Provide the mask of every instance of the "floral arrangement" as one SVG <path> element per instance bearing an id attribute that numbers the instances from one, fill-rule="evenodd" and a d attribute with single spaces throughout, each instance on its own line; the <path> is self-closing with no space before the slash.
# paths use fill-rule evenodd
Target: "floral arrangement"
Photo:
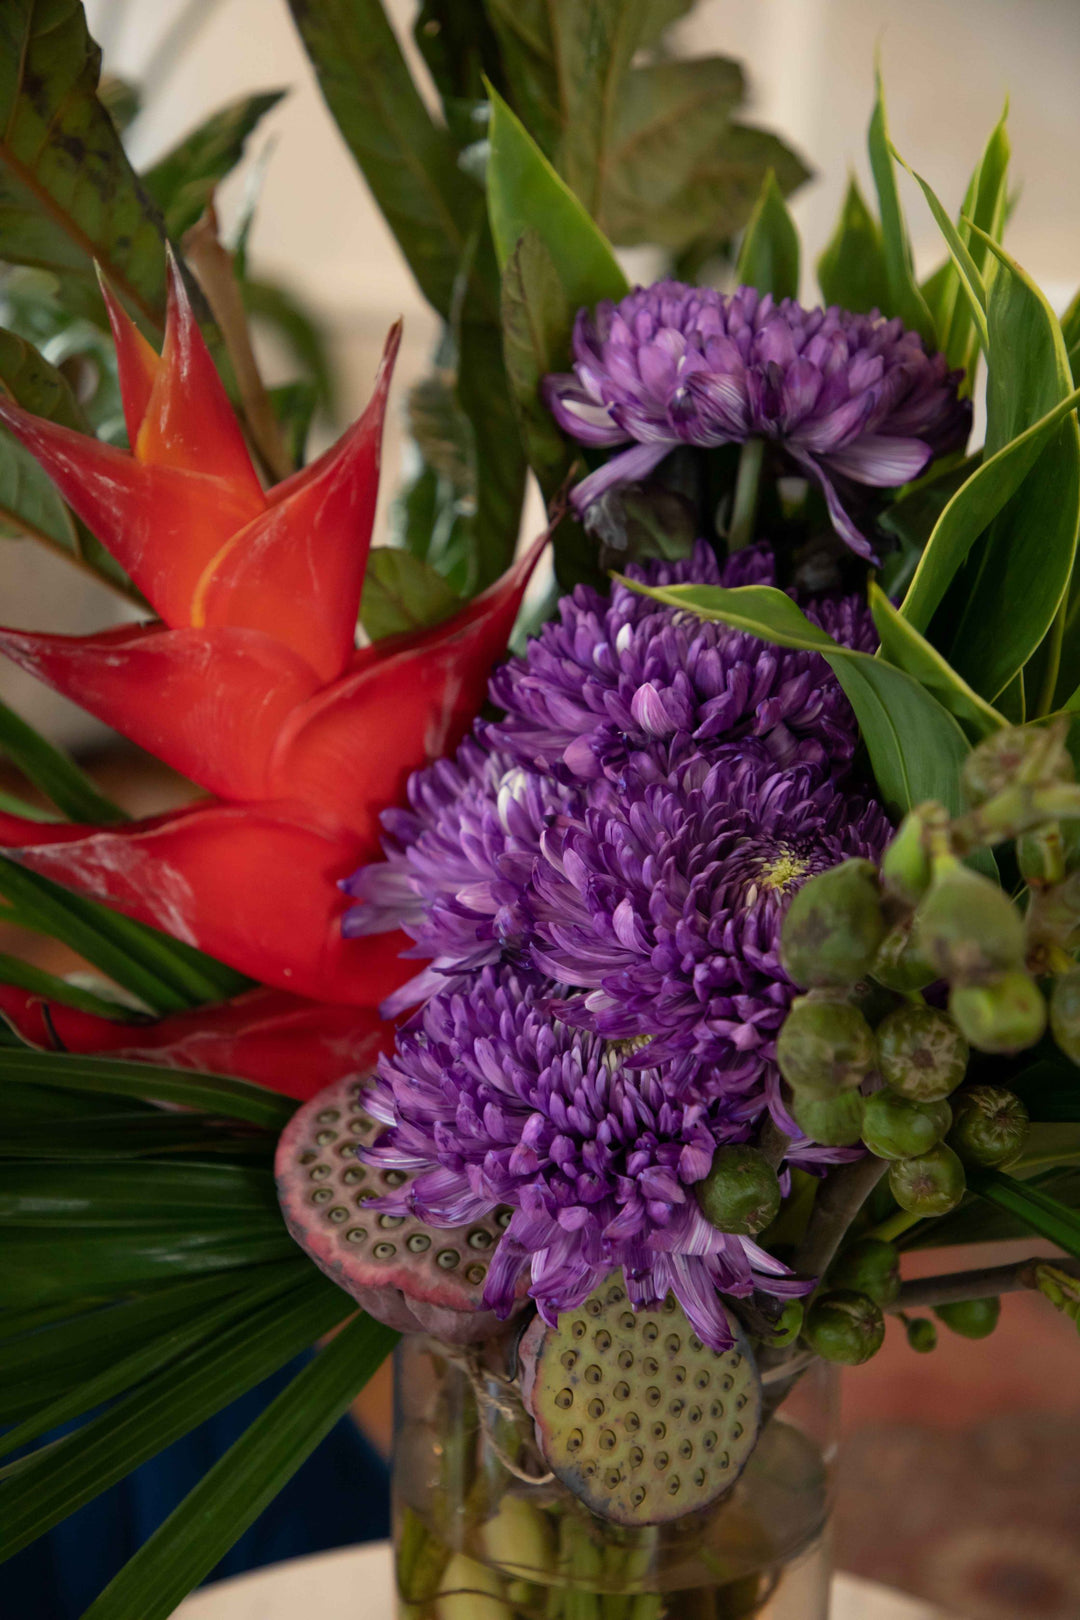
<path id="1" fill-rule="evenodd" d="M 272 97 L 226 110 L 140 178 L 131 169 L 79 5 L 19 0 L 0 43 L 22 65 L 3 107 L 2 185 L 32 199 L 1 224 L 0 471 L 5 522 L 112 584 L 139 617 L 83 638 L 0 628 L 0 652 L 196 783 L 206 796 L 167 815 L 131 821 L 62 752 L 0 708 L 0 746 L 54 808 L 3 796 L 3 920 L 63 941 L 95 974 L 62 979 L 13 956 L 0 959 L 4 1261 L 0 1270 L 0 1547 L 6 1557 L 326 1334 L 332 1337 L 89 1609 L 93 1620 L 167 1616 L 317 1445 L 403 1333 L 426 1333 L 461 1377 L 502 1478 L 547 1490 L 543 1514 L 480 1474 L 473 1506 L 489 1568 L 406 1505 L 398 1550 L 403 1613 L 447 1619 L 479 1595 L 493 1613 L 651 1620 L 678 1611 L 626 1561 L 645 1546 L 684 1550 L 745 1483 L 806 1369 L 871 1358 L 891 1316 L 923 1352 L 943 1327 L 976 1338 L 993 1329 L 1003 1291 L 1030 1286 L 1080 1321 L 1080 1083 L 1077 531 L 1080 524 L 1080 303 L 1060 318 L 1002 245 L 1009 186 L 1005 119 L 992 131 L 956 220 L 919 178 L 944 242 L 939 270 L 915 280 L 880 85 L 869 136 L 878 214 L 853 185 L 817 274 L 823 302 L 800 304 L 800 244 L 783 198 L 807 173 L 777 138 L 737 121 L 739 70 L 724 59 L 673 60 L 660 47 L 679 6 L 424 4 L 416 34 L 443 101 L 443 122 L 428 113 L 376 1 L 290 6 L 333 113 L 445 329 L 437 370 L 410 401 L 418 471 L 397 507 L 395 544 L 371 548 L 382 431 L 400 333 L 392 330 L 367 410 L 323 455 L 303 463 L 315 386 L 266 392 L 252 363 L 244 307 L 258 311 L 244 245 L 219 242 L 211 197 Z M 902 1283 L 905 1249 L 1032 1234 L 1057 1255 Z M 750 1614 L 761 1597 L 725 1569 L 696 1591 L 701 1613 Z M 656 243 L 671 273 L 631 289 L 610 244 Z M 523 551 L 517 541 L 527 470 L 544 490 L 550 528 Z M 556 589 L 523 609 L 530 576 L 550 551 Z M 986 442 L 969 446 L 979 367 L 986 368 Z M 715 176 L 731 151 L 754 179 L 742 193 Z"/>

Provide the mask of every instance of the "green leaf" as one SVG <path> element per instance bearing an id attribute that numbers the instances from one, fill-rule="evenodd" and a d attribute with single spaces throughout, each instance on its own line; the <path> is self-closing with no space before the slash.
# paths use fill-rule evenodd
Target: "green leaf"
<path id="1" fill-rule="evenodd" d="M 971 579 L 964 579 L 964 604 L 957 618 L 943 627 L 949 661 L 982 693 L 992 700 L 1019 672 L 1049 632 L 1072 577 L 1080 515 L 1080 430 L 1070 408 L 1068 418 L 1053 432 L 1026 479 L 980 541 Z M 990 455 L 1073 396 L 1071 374 L 1059 324 L 1044 296 L 998 244 L 972 226 L 998 262 L 988 288 L 989 356 L 986 447 Z"/>
<path id="2" fill-rule="evenodd" d="M 826 304 L 835 304 L 852 311 L 863 312 L 886 307 L 889 301 L 889 288 L 880 226 L 867 207 L 856 180 L 852 174 L 836 231 L 817 262 L 818 281 Z"/>
<path id="3" fill-rule="evenodd" d="M 164 154 L 142 176 L 142 183 L 163 214 L 169 235 L 177 239 L 203 214 L 217 186 L 241 160 L 248 139 L 264 116 L 284 97 L 283 89 L 244 96 L 219 109 Z"/>
<path id="4" fill-rule="evenodd" d="M 83 1620 L 166 1620 L 184 1596 L 200 1582 L 277 1494 L 343 1414 L 392 1349 L 398 1335 L 362 1314 L 343 1329 L 266 1409 L 131 1560 L 87 1612 Z"/>
<path id="5" fill-rule="evenodd" d="M 567 369 L 570 361 L 570 343 L 575 310 L 568 297 L 551 255 L 537 232 L 529 228 L 521 237 L 507 260 L 502 279 L 502 316 L 505 365 L 529 462 L 549 502 L 567 476 L 573 455 L 540 394 L 540 385 L 545 375 Z"/>
<path id="6" fill-rule="evenodd" d="M 0 1052 L 0 1078 L 31 1084 L 56 1085 L 72 1090 L 174 1103 L 225 1118 L 236 1119 L 277 1131 L 283 1129 L 298 1106 L 295 1101 L 247 1081 L 194 1071 L 173 1070 L 154 1064 L 131 1062 L 115 1058 L 46 1053 L 21 1049 Z"/>
<path id="7" fill-rule="evenodd" d="M 925 633 L 953 578 L 978 539 L 1013 498 L 1026 487 L 1025 483 L 1055 430 L 1080 403 L 1079 388 L 992 455 L 985 459 L 946 504 L 931 534 L 901 608 L 902 615 L 919 631 Z"/>
<path id="8" fill-rule="evenodd" d="M 267 1218 L 276 1227 L 281 1222 L 270 1166 L 193 1163 L 174 1161 L 149 1164 L 136 1161 L 114 1163 L 7 1165 L 0 1190 L 0 1223 L 9 1228 L 55 1228 L 62 1232 L 142 1226 L 147 1223 L 192 1228 L 230 1223 L 255 1225 Z"/>
<path id="9" fill-rule="evenodd" d="M 786 298 L 797 299 L 799 289 L 800 245 L 798 234 L 777 182 L 775 172 L 770 168 L 741 245 L 735 273 L 736 283 L 755 287 L 761 294 L 771 294 L 776 302 Z"/>
<path id="10" fill-rule="evenodd" d="M 9 859 L 0 857 L 0 894 L 11 903 L 4 920 L 59 939 L 158 1014 L 226 999 L 249 987 L 251 981 L 187 945 L 93 901 L 84 899 Z"/>
<path id="11" fill-rule="evenodd" d="M 1080 1123 L 1080 1070 L 1066 1058 L 1056 1058 L 1039 1060 L 1010 1078 L 1009 1087 L 1019 1095 L 1027 1107 L 1032 1121 L 1040 1123 Z"/>
<path id="12" fill-rule="evenodd" d="M 327 1279 L 312 1271 L 284 1300 L 279 1296 L 254 1308 L 240 1321 L 146 1380 L 140 1387 L 71 1434 L 42 1447 L 0 1471 L 0 1558 L 8 1557 L 277 1370 L 319 1336 L 333 1328 L 350 1309 L 351 1301 Z"/>
<path id="13" fill-rule="evenodd" d="M 408 633 L 441 623 L 465 605 L 435 568 L 405 549 L 378 546 L 371 551 L 365 575 L 360 620 L 372 640 Z"/>
<path id="14" fill-rule="evenodd" d="M 988 736 L 1005 724 L 1004 717 L 976 693 L 947 663 L 941 655 L 895 608 L 878 585 L 871 581 L 869 588 L 869 603 L 884 657 L 893 665 L 911 675 L 936 697 L 942 706 L 973 731 L 977 739 Z"/>
<path id="15" fill-rule="evenodd" d="M 881 73 L 876 72 L 876 102 L 869 129 L 868 142 L 870 161 L 877 192 L 881 219 L 882 243 L 888 301 L 881 311 L 890 316 L 899 316 L 907 326 L 920 334 L 929 349 L 936 349 L 937 342 L 929 312 L 915 279 L 909 239 L 899 196 L 887 126 Z"/>
<path id="16" fill-rule="evenodd" d="M 93 992 L 11 955 L 0 953 L 0 983 L 16 986 L 40 997 L 119 1023 L 131 1023 L 134 1018 L 133 1040 L 137 1040 L 137 1028 L 141 1022 L 131 1007 Z M 0 1152 L 4 1147 L 0 1141 Z"/>
<path id="17" fill-rule="evenodd" d="M 5 704 L 0 703 L 0 748 L 8 758 L 65 816 L 73 821 L 106 824 L 129 820 L 127 813 L 100 794 L 93 783 L 69 757 L 49 742 Z"/>
<path id="18" fill-rule="evenodd" d="M 671 606 L 731 625 L 777 645 L 818 651 L 828 662 L 853 706 L 883 800 L 892 811 L 899 814 L 928 799 L 937 799 L 957 814 L 963 807 L 959 786 L 959 769 L 970 748 L 957 722 L 917 680 L 882 660 L 842 646 L 809 621 L 788 595 L 773 587 L 754 586 L 731 589 L 691 585 L 656 588 L 623 578 L 623 585 Z"/>
<path id="19" fill-rule="evenodd" d="M 269 388 L 267 392 L 274 415 L 283 436 L 286 455 L 291 465 L 298 468 L 305 463 L 307 443 L 313 419 L 319 407 L 319 396 L 317 386 L 309 379 L 297 379 L 292 382 Z"/>
<path id="20" fill-rule="evenodd" d="M 427 299 L 444 318 L 450 314 L 458 271 L 484 205 L 480 193 L 458 167 L 456 150 L 446 130 L 434 122 L 416 88 L 382 5 L 376 0 L 289 0 L 290 10 L 317 75 L 324 98 Z M 489 300 L 494 314 L 495 287 Z"/>
<path id="21" fill-rule="evenodd" d="M 969 1185 L 981 1197 L 1021 1221 L 1025 1227 L 1054 1243 L 1072 1255 L 1080 1257 L 1080 1213 L 1037 1187 L 995 1170 L 979 1170 L 968 1172 Z"/>
<path id="22" fill-rule="evenodd" d="M 465 589 L 469 596 L 483 590 L 500 578 L 512 562 L 519 534 L 527 468 L 506 374 L 501 333 L 498 325 L 465 320 L 457 330 L 458 356 L 456 387 L 459 403 L 471 422 L 474 451 L 476 509 L 470 524 L 471 566 Z"/>
<path id="23" fill-rule="evenodd" d="M 969 249 L 974 265 L 981 275 L 987 269 L 988 251 L 985 241 L 972 233 L 967 221 L 1000 242 L 1008 211 L 1008 176 L 1010 149 L 1006 126 L 1007 108 L 992 132 L 981 159 L 971 179 L 962 212 L 960 232 Z M 970 379 L 977 359 L 978 323 L 969 304 L 955 298 L 948 325 L 941 328 L 942 344 L 951 367 L 963 367 Z"/>
<path id="24" fill-rule="evenodd" d="M 252 321 L 269 329 L 287 350 L 307 381 L 314 385 L 319 408 L 332 418 L 338 410 L 339 382 L 335 357 L 319 319 L 291 289 L 278 283 L 244 276 L 240 286 L 245 308 Z"/>
<path id="25" fill-rule="evenodd" d="M 58 278 L 66 307 L 100 320 L 101 304 L 93 263 L 96 258 L 108 279 L 151 327 L 161 328 L 165 305 L 164 233 L 161 219 L 131 167 L 110 116 L 96 96 L 101 53 L 89 36 L 80 0 L 7 0 L 0 8 L 0 259 L 47 269 Z"/>
<path id="26" fill-rule="evenodd" d="M 500 269 L 504 269 L 517 243 L 529 228 L 535 230 L 548 250 L 572 306 L 593 305 L 603 298 L 620 299 L 629 287 L 609 245 L 578 200 L 501 97 L 492 90 L 491 152 L 488 170 L 488 203 L 493 237 Z"/>
<path id="27" fill-rule="evenodd" d="M 51 1430 L 69 1422 L 116 1398 L 210 1339 L 260 1305 L 292 1290 L 308 1270 L 300 1260 L 261 1268 L 223 1300 L 198 1307 L 190 1296 L 185 1314 L 155 1336 L 134 1343 L 117 1336 L 109 1359 L 92 1373 L 73 1347 L 50 1396 L 45 1391 L 39 1364 L 30 1365 L 30 1381 L 37 1394 L 33 1411 L 0 1438 L 0 1457 L 21 1449 Z M 33 1335 L 28 1350 L 40 1336 Z"/>
<path id="28" fill-rule="evenodd" d="M 985 351 L 989 344 L 986 319 L 987 292 L 981 268 L 974 258 L 965 238 L 953 223 L 929 184 L 906 163 L 894 147 L 890 146 L 890 153 L 916 181 L 921 188 L 946 242 L 950 257 L 952 271 L 958 285 L 964 290 L 969 330 L 973 323 L 980 344 Z M 956 290 L 952 291 L 951 300 L 947 287 L 937 291 L 938 308 L 947 324 L 938 335 L 940 344 L 944 347 L 946 335 L 956 318 Z"/>
<path id="29" fill-rule="evenodd" d="M 169 1156 L 206 1160 L 221 1157 L 232 1161 L 267 1160 L 270 1154 L 269 1138 L 223 1125 L 219 1118 L 186 1110 L 176 1113 L 123 1111 L 70 1122 L 47 1121 L 6 1125 L 0 1144 L 0 1159 L 56 1160 L 101 1162 Z M 7 1082 L 8 1092 L 18 1088 Z M 0 1105 L 0 1118 L 7 1111 Z"/>

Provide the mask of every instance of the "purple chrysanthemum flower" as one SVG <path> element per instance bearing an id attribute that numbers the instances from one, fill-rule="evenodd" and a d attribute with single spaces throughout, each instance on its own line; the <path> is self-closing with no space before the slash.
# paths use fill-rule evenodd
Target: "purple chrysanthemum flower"
<path id="1" fill-rule="evenodd" d="M 342 929 L 350 937 L 402 928 L 416 941 L 408 956 L 431 959 L 430 966 L 400 989 L 384 1006 L 389 1016 L 446 987 L 446 976 L 469 973 L 506 955 L 519 957 L 529 938 L 523 900 L 544 829 L 572 804 L 572 792 L 547 776 L 527 772 L 504 754 L 486 752 L 473 738 L 467 738 L 454 759 L 442 759 L 411 777 L 408 788 L 411 809 L 383 812 L 385 861 L 362 868 L 341 886 L 361 903 L 347 912 Z"/>
<path id="2" fill-rule="evenodd" d="M 636 1307 L 655 1305 L 673 1291 L 703 1340 L 720 1350 L 732 1342 L 718 1292 L 745 1296 L 757 1288 L 781 1296 L 805 1292 L 808 1286 L 748 1238 L 722 1233 L 703 1219 L 691 1188 L 707 1174 L 717 1144 L 747 1139 L 747 1126 L 731 1117 L 720 1099 L 705 1100 L 686 1087 L 686 1072 L 626 1066 L 622 1054 L 602 1039 L 564 1024 L 544 982 L 486 968 L 468 991 L 435 997 L 399 1040 L 395 1056 L 381 1060 L 378 1081 L 364 1102 L 369 1112 L 391 1128 L 364 1158 L 413 1172 L 407 1206 L 434 1225 L 458 1226 L 504 1205 L 514 1213 L 490 1263 L 484 1303 L 508 1315 L 522 1271 L 530 1272 L 530 1293 L 548 1322 L 581 1302 L 613 1268 L 623 1268 L 629 1298 Z M 379 1202 L 384 1209 L 397 1209 L 392 1197 Z"/>
<path id="3" fill-rule="evenodd" d="M 536 934 L 533 957 L 540 970 L 571 990 L 560 1016 L 609 1038 L 645 1041 L 630 1065 L 693 1055 L 728 1099 L 744 1095 L 756 1113 L 773 1054 L 776 1033 L 795 992 L 779 961 L 780 926 L 789 897 L 806 879 L 850 856 L 878 857 L 893 830 L 879 805 L 821 780 L 806 766 L 778 771 L 750 758 L 710 760 L 699 755 L 676 765 L 665 782 L 628 770 L 620 784 L 594 796 L 584 812 L 545 833 L 532 884 Z"/>
<path id="4" fill-rule="evenodd" d="M 746 286 L 729 295 L 666 280 L 578 315 L 573 338 L 574 372 L 546 378 L 546 399 L 561 428 L 584 444 L 600 446 L 632 445 L 584 480 L 573 493 L 580 511 L 617 484 L 646 477 L 675 445 L 712 446 L 762 437 L 780 445 L 803 472 L 821 485 L 836 532 L 861 556 L 870 557 L 872 548 L 846 512 L 835 477 L 877 487 L 896 487 L 919 475 L 931 458 L 963 446 L 970 426 L 971 404 L 958 398 L 959 372 L 949 372 L 943 355 L 927 355 L 919 335 L 876 313 L 854 314 L 835 308 L 806 310 L 789 298 L 778 304 Z"/>
<path id="5" fill-rule="evenodd" d="M 547 623 L 528 645 L 524 658 L 512 660 L 493 675 L 490 694 L 507 718 L 486 728 L 488 742 L 529 767 L 581 782 L 606 774 L 617 779 L 632 752 L 688 739 L 702 752 L 755 753 L 780 765 L 811 763 L 837 775 L 849 764 L 859 736 L 854 716 L 837 680 L 819 654 L 775 647 L 749 634 L 675 610 L 616 583 L 609 599 L 582 585 L 559 603 L 559 619 Z M 775 583 L 774 560 L 765 547 L 748 548 L 720 567 L 710 546 L 700 541 L 687 561 L 631 567 L 626 572 L 651 584 L 695 583 L 731 586 Z M 872 651 L 878 640 L 868 608 L 859 596 L 800 597 L 806 615 L 844 645 Z"/>

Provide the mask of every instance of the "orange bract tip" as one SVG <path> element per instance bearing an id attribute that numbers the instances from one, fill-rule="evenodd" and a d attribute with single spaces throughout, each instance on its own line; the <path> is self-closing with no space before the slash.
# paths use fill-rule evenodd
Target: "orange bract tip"
<path id="1" fill-rule="evenodd" d="M 101 272 L 100 267 L 96 265 L 99 283 L 106 308 L 117 358 L 119 382 L 129 443 L 135 446 L 161 363 L 159 355 L 129 316 Z"/>

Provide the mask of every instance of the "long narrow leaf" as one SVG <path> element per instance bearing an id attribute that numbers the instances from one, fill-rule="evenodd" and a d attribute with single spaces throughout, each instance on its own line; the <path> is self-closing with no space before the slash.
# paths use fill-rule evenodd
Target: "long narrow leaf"
<path id="1" fill-rule="evenodd" d="M 163 1228 L 178 1222 L 192 1228 L 236 1221 L 251 1224 L 264 1216 L 276 1223 L 280 1218 L 270 1166 L 164 1162 L 158 1163 L 122 1162 L 98 1164 L 23 1164 L 6 1166 L 0 1186 L 0 1225 L 79 1231 L 157 1224 Z"/>
<path id="2" fill-rule="evenodd" d="M 308 1345 L 342 1321 L 352 1302 L 326 1278 L 310 1273 L 288 1299 L 274 1298 L 178 1362 L 148 1379 L 144 1385 L 77 1430 L 0 1470 L 0 1559 L 7 1558 L 284 1365 Z"/>
<path id="3" fill-rule="evenodd" d="M 969 1174 L 969 1183 L 980 1196 L 1017 1218 L 1031 1230 L 1053 1242 L 1071 1254 L 1080 1257 L 1080 1214 L 1041 1189 L 998 1171 L 983 1170 Z"/>
<path id="4" fill-rule="evenodd" d="M 78 822 L 114 824 L 129 819 L 124 811 L 99 792 L 93 783 L 76 764 L 6 705 L 0 702 L 0 749 L 19 769 L 69 819 Z"/>
<path id="5" fill-rule="evenodd" d="M 295 1112 L 297 1103 L 244 1080 L 114 1059 L 37 1052 L 21 1049 L 0 1051 L 0 1078 L 107 1094 L 143 1098 L 175 1103 L 280 1131 Z"/>
<path id="6" fill-rule="evenodd" d="M 31 993 L 98 1016 L 118 1022 L 131 1022 L 134 1015 L 130 1007 L 104 997 L 8 954 L 0 953 L 0 983 L 16 986 Z"/>
<path id="7" fill-rule="evenodd" d="M 86 1613 L 83 1620 L 164 1620 L 204 1577 L 267 1506 L 331 1429 L 391 1350 L 399 1335 L 364 1315 L 351 1322 L 287 1387 L 213 1468 L 118 1575 Z"/>

